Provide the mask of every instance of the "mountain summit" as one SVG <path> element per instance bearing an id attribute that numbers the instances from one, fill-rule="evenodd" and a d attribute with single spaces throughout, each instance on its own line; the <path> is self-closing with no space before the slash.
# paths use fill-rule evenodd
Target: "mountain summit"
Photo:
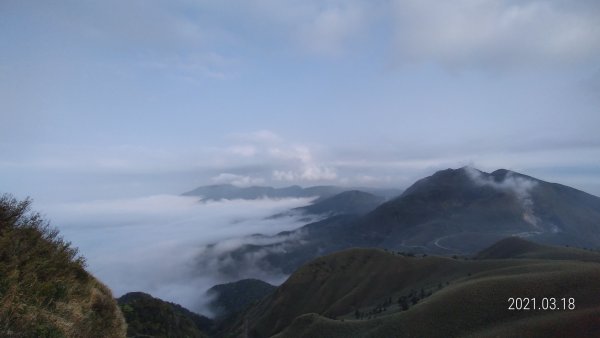
<path id="1" fill-rule="evenodd" d="M 356 227 L 356 231 L 363 234 L 368 244 L 394 248 L 414 248 L 441 253 L 456 252 L 474 252 L 504 237 L 515 235 L 543 243 L 570 244 L 578 246 L 594 246 L 600 244 L 600 198 L 560 184 L 546 182 L 532 177 L 504 169 L 488 173 L 469 167 L 442 170 L 413 184 L 399 197 L 382 205 L 366 216 Z"/>
<path id="2" fill-rule="evenodd" d="M 382 204 L 364 215 L 338 215 L 306 225 L 294 232 L 286 232 L 290 239 L 284 242 L 262 246 L 247 246 L 229 254 L 232 262 L 251 254 L 264 253 L 261 263 L 289 273 L 306 261 L 319 255 L 354 247 L 375 247 L 406 252 L 448 255 L 470 255 L 504 238 L 513 236 L 520 237 L 542 244 L 567 245 L 579 247 L 600 247 L 600 198 L 560 184 L 546 182 L 526 175 L 504 169 L 488 173 L 469 167 L 446 169 L 417 181 L 398 197 Z"/>

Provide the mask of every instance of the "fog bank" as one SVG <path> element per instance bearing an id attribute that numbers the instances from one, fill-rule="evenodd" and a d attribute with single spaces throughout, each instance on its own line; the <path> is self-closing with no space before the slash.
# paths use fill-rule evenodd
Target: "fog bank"
<path id="1" fill-rule="evenodd" d="M 257 240 L 246 236 L 258 233 L 270 235 L 304 225 L 293 215 L 272 219 L 267 217 L 287 210 L 309 204 L 312 199 L 304 198 L 244 200 L 230 200 L 199 202 L 198 198 L 172 195 L 156 195 L 141 198 L 69 203 L 40 206 L 49 220 L 59 228 L 63 237 L 78 247 L 87 260 L 89 270 L 112 289 L 116 297 L 131 291 L 143 291 L 165 300 L 175 302 L 198 312 L 209 314 L 203 292 L 215 284 L 230 281 L 218 272 L 220 266 L 213 264 L 197 264 L 203 259 L 203 254 L 210 254 L 206 246 L 213 244 L 221 250 L 234 249 L 243 244 Z M 248 268 L 240 277 L 260 277 L 271 283 L 281 283 L 286 277 Z"/>

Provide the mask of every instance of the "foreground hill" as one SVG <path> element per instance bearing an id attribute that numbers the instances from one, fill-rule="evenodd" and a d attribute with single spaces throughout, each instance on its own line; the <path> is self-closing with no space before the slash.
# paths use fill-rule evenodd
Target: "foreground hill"
<path id="1" fill-rule="evenodd" d="M 120 297 L 118 301 L 127 322 L 127 335 L 130 337 L 182 337 L 195 338 L 208 337 L 207 333 L 211 330 L 213 324 L 211 320 L 205 317 L 192 312 L 177 304 L 164 301 L 142 292 L 131 292 Z"/>
<path id="2" fill-rule="evenodd" d="M 110 290 L 86 271 L 84 261 L 70 245 L 59 237 L 57 231 L 49 227 L 39 214 L 29 212 L 30 200 L 18 201 L 8 195 L 2 195 L 0 199 L 0 336 L 5 337 L 125 337 L 125 322 Z"/>
<path id="3" fill-rule="evenodd" d="M 249 309 L 237 319 L 237 324 L 230 329 L 229 336 L 246 333 L 252 337 L 313 337 L 317 336 L 336 337 L 458 337 L 515 336 L 580 337 L 600 335 L 600 326 L 597 319 L 600 314 L 600 296 L 597 285 L 600 275 L 600 264 L 573 260 L 537 259 L 496 259 L 462 260 L 436 256 L 410 257 L 374 249 L 351 249 L 316 259 L 301 267 L 271 295 Z M 542 307 L 542 297 L 555 298 L 560 309 L 550 310 L 508 310 L 510 297 L 536 298 L 538 307 Z M 506 251 L 515 244 L 508 241 L 496 244 L 496 250 Z M 574 308 L 568 308 L 571 300 Z"/>
<path id="4" fill-rule="evenodd" d="M 215 315 L 220 318 L 226 317 L 242 310 L 243 310 L 251 304 L 264 298 L 274 291 L 276 287 L 263 281 L 255 279 L 245 279 L 229 283 L 216 285 L 207 290 L 207 295 L 212 299 L 209 306 Z"/>

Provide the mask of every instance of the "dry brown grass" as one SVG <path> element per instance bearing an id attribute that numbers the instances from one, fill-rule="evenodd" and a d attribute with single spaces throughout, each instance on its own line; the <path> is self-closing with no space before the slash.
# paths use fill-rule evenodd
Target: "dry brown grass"
<path id="1" fill-rule="evenodd" d="M 90 337 L 125 337 L 126 327 L 123 317 L 110 290 L 86 271 L 84 260 L 70 244 L 58 236 L 58 232 L 54 229 L 38 214 L 29 212 L 30 200 L 18 201 L 9 195 L 0 196 L 0 337 Z"/>

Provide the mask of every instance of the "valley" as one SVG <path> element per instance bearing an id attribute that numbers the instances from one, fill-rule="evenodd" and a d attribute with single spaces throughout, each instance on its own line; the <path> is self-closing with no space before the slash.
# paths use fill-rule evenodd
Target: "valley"
<path id="1" fill-rule="evenodd" d="M 235 201 L 261 201 L 279 194 L 282 202 L 289 198 L 307 198 L 310 204 L 269 215 L 263 219 L 273 224 L 291 218 L 309 223 L 271 235 L 257 233 L 206 245 L 191 263 L 197 274 L 217 274 L 225 283 L 194 291 L 197 297 L 208 299 L 206 317 L 168 300 L 134 290 L 118 297 L 118 305 L 128 325 L 127 335 L 131 337 L 286 337 L 492 337 L 510 334 L 545 337 L 599 334 L 600 298 L 597 283 L 600 278 L 600 198 L 568 187 L 505 170 L 486 173 L 470 167 L 440 171 L 415 183 L 394 197 L 376 193 L 396 191 L 392 189 L 363 191 L 329 187 L 271 189 L 265 188 L 208 187 L 194 190 L 199 203 L 214 203 L 231 198 Z M 546 307 L 529 310 L 511 309 L 510 300 L 517 298 Z M 264 276 L 284 276 L 282 284 L 273 285 L 256 278 L 257 274 Z M 550 301 L 561 303 L 573 306 L 548 309 Z M 324 195 L 305 195 L 306 191 L 319 192 Z"/>

